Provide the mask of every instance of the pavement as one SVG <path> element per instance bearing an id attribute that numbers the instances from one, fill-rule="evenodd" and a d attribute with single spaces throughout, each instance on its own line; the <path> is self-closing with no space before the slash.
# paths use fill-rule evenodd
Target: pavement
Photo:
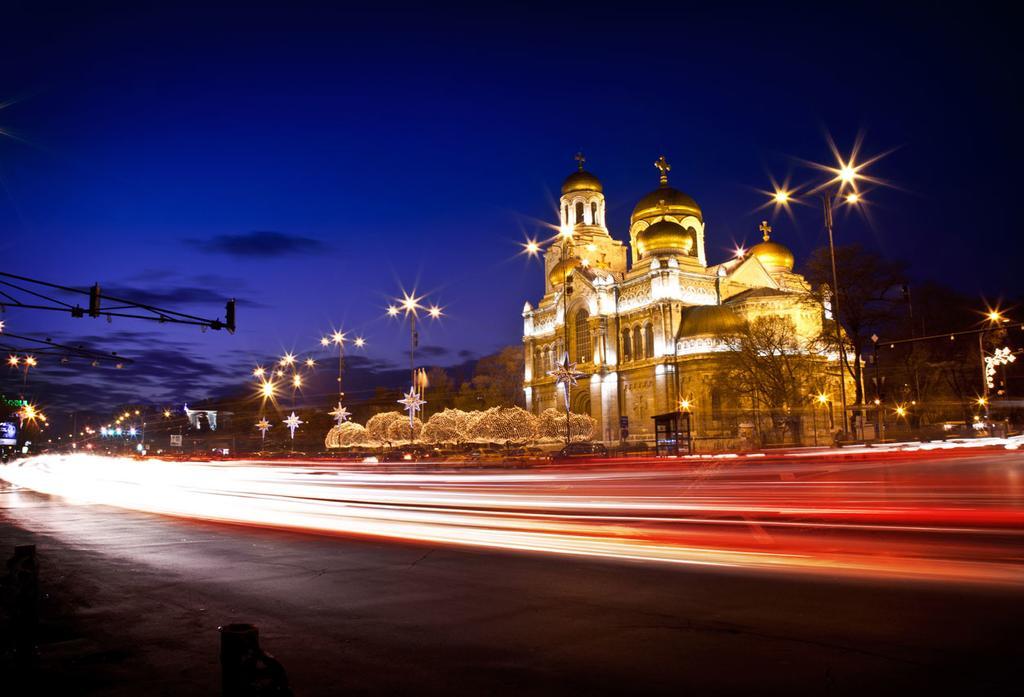
<path id="1" fill-rule="evenodd" d="M 247 621 L 260 626 L 262 646 L 283 663 L 297 695 L 473 694 L 478 695 L 650 694 L 757 695 L 936 694 L 1001 695 L 1019 693 L 1020 666 L 1024 664 L 1024 588 L 1010 584 L 992 585 L 881 578 L 857 579 L 516 552 L 202 522 L 77 502 L 3 485 L 0 489 L 0 550 L 31 541 L 39 547 L 43 601 L 39 659 L 31 678 L 35 694 L 146 695 L 219 694 L 218 625 Z"/>

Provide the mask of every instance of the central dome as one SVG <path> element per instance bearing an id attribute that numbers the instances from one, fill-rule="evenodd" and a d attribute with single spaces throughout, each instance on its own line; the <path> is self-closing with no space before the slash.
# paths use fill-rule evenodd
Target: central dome
<path id="1" fill-rule="evenodd" d="M 694 199 L 688 195 L 668 185 L 668 172 L 672 169 L 662 155 L 654 164 L 660 172 L 660 187 L 643 197 L 634 208 L 632 215 L 632 222 L 651 217 L 669 215 L 678 218 L 689 216 L 694 216 L 703 222 L 702 211 Z"/>
<path id="2" fill-rule="evenodd" d="M 701 209 L 693 198 L 683 192 L 665 184 L 646 195 L 636 204 L 632 214 L 633 221 L 657 215 L 671 215 L 675 217 L 683 217 L 691 215 L 703 220 Z"/>

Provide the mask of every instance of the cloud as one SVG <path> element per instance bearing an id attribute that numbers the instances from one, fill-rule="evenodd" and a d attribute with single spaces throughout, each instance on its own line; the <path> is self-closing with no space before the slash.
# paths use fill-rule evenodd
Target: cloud
<path id="1" fill-rule="evenodd" d="M 444 347 L 436 345 L 425 345 L 420 347 L 416 350 L 418 354 L 425 358 L 440 358 L 448 355 L 452 352 Z"/>
<path id="2" fill-rule="evenodd" d="M 175 309 L 182 305 L 211 304 L 221 306 L 229 299 L 228 295 L 220 291 L 209 288 L 190 286 L 175 286 L 154 288 L 148 289 L 136 287 L 109 285 L 102 288 L 103 294 L 121 298 L 143 304 Z M 267 306 L 242 298 L 236 298 L 236 305 L 254 308 L 262 308 Z"/>
<path id="3" fill-rule="evenodd" d="M 220 253 L 240 257 L 258 258 L 273 257 L 292 254 L 312 254 L 324 250 L 327 246 L 321 241 L 313 238 L 273 231 L 254 231 L 246 233 L 218 235 L 208 239 L 189 238 L 183 242 L 208 253 Z"/>

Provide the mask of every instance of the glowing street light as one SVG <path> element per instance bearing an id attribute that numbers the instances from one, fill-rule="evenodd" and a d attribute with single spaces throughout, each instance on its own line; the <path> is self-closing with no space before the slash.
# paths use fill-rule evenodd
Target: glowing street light
<path id="1" fill-rule="evenodd" d="M 839 355 L 840 381 L 840 395 L 842 407 L 842 425 L 844 434 L 849 430 L 846 389 L 846 352 L 842 334 L 840 307 L 840 289 L 836 264 L 833 223 L 833 210 L 838 200 L 850 205 L 858 205 L 864 202 L 862 195 L 857 189 L 857 182 L 861 180 L 878 182 L 863 174 L 862 170 L 885 155 L 880 155 L 858 164 L 856 160 L 860 144 L 859 140 L 849 158 L 844 158 L 830 139 L 829 145 L 836 162 L 835 166 L 810 163 L 814 168 L 829 173 L 831 178 L 808 193 L 820 195 L 828 235 L 832 277 L 830 301 Z M 769 195 L 776 208 L 782 206 L 787 208 L 795 199 L 794 192 L 783 187 L 776 186 Z"/>
<path id="2" fill-rule="evenodd" d="M 261 366 L 257 366 L 252 370 L 252 375 L 255 377 L 260 378 L 264 377 L 266 373 L 266 369 Z"/>
<path id="3" fill-rule="evenodd" d="M 314 368 L 315 366 L 315 361 L 314 359 L 310 357 L 305 360 L 305 366 L 308 368 Z"/>
<path id="4" fill-rule="evenodd" d="M 300 374 L 297 373 L 292 375 L 292 384 L 293 388 L 300 388 L 303 382 Z"/>
<path id="5" fill-rule="evenodd" d="M 263 381 L 260 386 L 259 391 L 261 395 L 265 400 L 268 399 L 273 400 L 276 396 L 276 384 L 271 381 Z"/>
<path id="6" fill-rule="evenodd" d="M 293 353 L 287 352 L 280 360 L 279 365 L 282 367 L 290 366 L 294 364 L 296 359 Z"/>
<path id="7" fill-rule="evenodd" d="M 388 306 L 387 311 L 388 316 L 395 317 L 401 312 L 409 319 L 410 329 L 410 384 L 414 389 L 417 383 L 415 364 L 415 350 L 418 344 L 418 336 L 416 325 L 420 310 L 426 310 L 428 315 L 432 319 L 439 319 L 442 315 L 442 308 L 432 303 L 429 308 L 421 304 L 425 296 L 416 296 L 415 292 L 409 293 L 403 291 L 401 300 L 396 299 L 397 305 L 393 304 Z"/>
<path id="8" fill-rule="evenodd" d="M 10 367 L 16 367 L 20 364 L 20 360 L 18 356 L 13 354 L 8 357 L 7 362 Z"/>

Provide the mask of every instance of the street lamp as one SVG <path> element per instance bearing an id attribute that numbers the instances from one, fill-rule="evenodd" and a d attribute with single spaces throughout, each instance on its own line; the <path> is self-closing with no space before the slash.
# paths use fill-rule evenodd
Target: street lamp
<path id="1" fill-rule="evenodd" d="M 807 193 L 820 195 L 828 238 L 832 281 L 830 303 L 839 355 L 840 395 L 842 410 L 842 427 L 844 435 L 849 432 L 846 387 L 847 358 L 840 317 L 840 287 L 838 279 L 834 239 L 833 213 L 837 203 L 856 205 L 863 203 L 862 194 L 856 189 L 859 180 L 875 181 L 863 175 L 862 169 L 884 155 L 878 156 L 860 164 L 855 163 L 857 146 L 849 159 L 844 159 L 832 144 L 832 150 L 837 162 L 835 166 L 813 164 L 815 168 L 830 173 L 832 177 Z M 795 193 L 783 187 L 776 187 L 770 194 L 771 202 L 778 206 L 788 207 L 790 203 L 796 201 Z"/>
<path id="2" fill-rule="evenodd" d="M 998 358 L 987 356 L 984 347 L 984 337 L 991 329 L 1003 323 L 1008 321 L 997 308 L 989 308 L 985 314 L 987 325 L 978 332 L 978 346 L 982 379 L 982 386 L 983 390 L 982 397 L 978 399 L 979 406 L 984 407 L 986 429 L 991 429 L 989 403 L 991 376 L 995 374 L 995 368 L 994 364 L 996 360 L 1004 360 L 1001 352 L 997 349 Z M 1015 359 L 1011 354 L 1007 360 Z"/>
<path id="3" fill-rule="evenodd" d="M 443 313 L 440 306 L 432 304 L 428 307 L 421 303 L 425 296 L 417 296 L 413 293 L 407 293 L 403 291 L 403 296 L 400 300 L 396 298 L 395 304 L 389 305 L 386 312 L 389 317 L 396 317 L 401 313 L 409 320 L 410 330 L 410 383 L 412 387 L 416 388 L 415 350 L 418 345 L 418 334 L 416 325 L 420 310 L 424 310 L 431 319 L 440 319 Z"/>

